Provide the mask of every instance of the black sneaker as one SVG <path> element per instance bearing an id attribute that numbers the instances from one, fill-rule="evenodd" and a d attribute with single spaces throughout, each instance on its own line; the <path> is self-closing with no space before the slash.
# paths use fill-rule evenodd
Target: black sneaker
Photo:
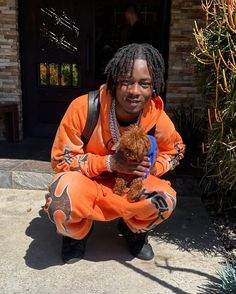
<path id="1" fill-rule="evenodd" d="M 133 256 L 140 259 L 145 260 L 149 260 L 153 259 L 154 255 L 154 253 L 151 246 L 148 242 L 147 235 L 147 233 L 133 233 L 125 223 L 125 222 L 121 219 L 118 224 L 118 228 L 121 234 L 123 235 L 127 242 L 130 251 Z"/>
<path id="2" fill-rule="evenodd" d="M 66 236 L 61 236 L 63 237 L 62 242 L 62 246 L 61 257 L 63 262 L 68 264 L 72 264 L 80 260 L 84 257 L 87 241 L 92 231 L 93 227 L 92 227 L 90 231 L 83 239 L 79 240 L 74 239 Z"/>

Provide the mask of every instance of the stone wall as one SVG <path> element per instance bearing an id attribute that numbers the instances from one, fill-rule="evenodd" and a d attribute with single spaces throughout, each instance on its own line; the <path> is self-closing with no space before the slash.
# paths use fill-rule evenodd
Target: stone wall
<path id="1" fill-rule="evenodd" d="M 20 78 L 19 43 L 18 13 L 17 3 L 19 2 L 16 0 L 0 0 L 0 103 L 5 102 L 16 102 L 19 106 L 19 110 L 21 114 L 21 89 Z M 0 115 L 0 140 L 6 137 L 6 115 Z M 20 114 L 20 133 L 22 136 L 22 118 Z"/>
<path id="2" fill-rule="evenodd" d="M 174 107 L 180 105 L 188 105 L 193 104 L 193 107 L 199 108 L 200 95 L 196 85 L 196 80 L 194 72 L 194 66 L 190 54 L 195 46 L 196 45 L 193 33 L 194 20 L 199 20 L 199 18 L 203 18 L 203 12 L 201 6 L 201 0 L 172 0 L 170 32 L 169 51 L 168 73 L 167 90 L 166 100 L 167 110 L 169 106 Z"/>

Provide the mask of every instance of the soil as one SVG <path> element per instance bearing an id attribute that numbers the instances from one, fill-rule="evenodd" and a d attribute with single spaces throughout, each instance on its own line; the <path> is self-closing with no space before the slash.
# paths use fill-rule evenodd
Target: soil
<path id="1" fill-rule="evenodd" d="M 204 204 L 208 212 L 212 222 L 213 227 L 215 230 L 224 247 L 225 251 L 226 258 L 230 260 L 233 255 L 233 251 L 234 252 L 236 253 L 236 209 L 234 208 L 235 209 L 226 210 L 220 213 L 217 210 L 214 205 L 214 197 L 208 198 L 207 197 L 203 195 L 202 198 Z"/>
<path id="2" fill-rule="evenodd" d="M 213 226 L 224 246 L 225 250 L 226 257 L 230 259 L 232 258 L 233 252 L 236 253 L 236 210 L 235 210 L 228 213 L 224 213 L 224 215 L 218 216 L 211 216 Z"/>

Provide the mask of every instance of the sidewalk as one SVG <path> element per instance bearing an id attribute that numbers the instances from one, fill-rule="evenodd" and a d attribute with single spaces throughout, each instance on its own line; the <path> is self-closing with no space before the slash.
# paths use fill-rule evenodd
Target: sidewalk
<path id="1" fill-rule="evenodd" d="M 221 246 L 218 242 L 214 234 L 209 227 L 209 219 L 199 198 L 191 196 L 179 196 L 177 207 L 172 217 L 157 228 L 150 238 L 155 254 L 155 260 L 146 262 L 135 259 L 128 253 L 126 245 L 122 237 L 117 234 L 116 221 L 109 223 L 96 223 L 94 232 L 88 242 L 85 259 L 72 265 L 62 265 L 60 258 L 60 246 L 61 238 L 55 231 L 54 225 L 50 223 L 41 208 L 44 203 L 45 191 L 8 189 L 0 189 L 0 248 L 1 252 L 0 267 L 0 288 L 2 294 L 23 293 L 50 293 L 106 294 L 110 293 L 119 294 L 155 294 L 182 293 L 199 294 L 208 293 L 205 287 L 209 281 L 216 281 L 216 272 L 221 267 L 219 263 L 222 259 L 220 255 Z"/>

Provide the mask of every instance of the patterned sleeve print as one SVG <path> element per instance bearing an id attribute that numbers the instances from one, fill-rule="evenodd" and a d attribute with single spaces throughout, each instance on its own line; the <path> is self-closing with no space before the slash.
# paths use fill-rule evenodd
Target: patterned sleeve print
<path id="1" fill-rule="evenodd" d="M 74 170 L 78 171 L 84 169 L 88 159 L 88 154 L 78 155 L 75 156 L 71 151 L 70 147 L 69 145 L 65 145 L 63 149 L 63 154 L 57 159 L 56 160 L 53 156 L 52 160 L 53 162 L 59 164 L 61 163 L 66 166 L 69 167 L 70 170 Z"/>
<path id="2" fill-rule="evenodd" d="M 155 135 L 158 143 L 159 151 L 157 157 L 155 168 L 155 175 L 160 176 L 169 171 L 174 169 L 178 165 L 180 160 L 184 157 L 185 147 L 183 143 L 182 139 L 178 132 L 176 131 L 174 126 L 169 117 L 168 117 L 164 111 L 157 124 L 156 129 L 156 133 Z"/>
<path id="3" fill-rule="evenodd" d="M 53 167 L 56 172 L 72 170 L 81 171 L 79 170 L 88 169 L 85 167 L 87 162 L 88 156 L 88 154 L 82 154 L 80 155 L 73 152 L 72 151 L 70 146 L 68 145 L 64 145 L 63 150 L 63 152 L 58 156 L 56 156 L 54 155 L 51 160 L 52 164 Z"/>
<path id="4" fill-rule="evenodd" d="M 93 177 L 98 175 L 105 171 L 106 171 L 106 156 L 102 156 L 89 153 L 84 153 L 83 148 L 83 144 L 79 137 L 74 134 L 69 136 L 67 132 L 66 137 L 62 127 L 57 135 L 53 145 L 51 155 L 52 155 L 51 160 L 51 164 L 55 172 L 74 171 L 78 171 L 84 174 L 89 177 Z"/>
<path id="5" fill-rule="evenodd" d="M 184 155 L 183 156 L 185 149 L 185 147 L 178 142 L 174 145 L 174 146 L 177 151 L 177 153 L 176 154 L 171 156 L 169 160 L 170 170 L 172 170 L 178 165 L 180 160 L 182 159 Z"/>
<path id="6" fill-rule="evenodd" d="M 51 154 L 51 164 L 55 172 L 73 171 L 77 171 L 82 173 L 89 177 L 93 177 L 100 174 L 107 169 L 106 166 L 106 156 L 102 156 L 89 153 L 84 153 L 83 147 L 83 143 L 80 137 L 81 135 L 81 131 L 84 127 L 84 123 L 83 120 L 86 120 L 86 115 L 78 115 L 78 110 L 79 108 L 81 113 L 81 107 L 75 103 L 78 101 L 71 104 L 64 116 L 61 122 L 59 127 L 52 147 Z"/>

